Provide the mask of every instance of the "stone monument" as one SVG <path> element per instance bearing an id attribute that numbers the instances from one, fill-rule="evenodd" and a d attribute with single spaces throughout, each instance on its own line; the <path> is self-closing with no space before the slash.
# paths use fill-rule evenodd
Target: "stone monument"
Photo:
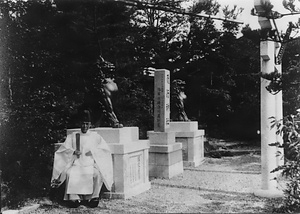
<path id="1" fill-rule="evenodd" d="M 139 132 L 138 127 L 128 127 L 118 128 L 105 127 L 99 128 L 90 129 L 90 131 L 94 131 L 101 135 L 108 144 L 112 152 L 113 162 L 113 174 L 114 181 L 112 189 L 112 192 L 104 193 L 104 198 L 121 199 L 127 199 L 133 196 L 135 196 L 150 189 L 151 185 L 149 181 L 149 140 L 139 140 Z M 79 129 L 67 129 L 67 135 L 75 131 L 79 131 Z"/>
<path id="2" fill-rule="evenodd" d="M 154 131 L 149 131 L 148 136 L 150 141 L 149 160 L 149 176 L 152 177 L 166 178 L 168 179 L 179 174 L 183 173 L 182 146 L 182 144 L 175 141 L 175 132 L 170 131 L 170 72 L 165 69 L 159 69 L 155 71 L 154 78 Z"/>

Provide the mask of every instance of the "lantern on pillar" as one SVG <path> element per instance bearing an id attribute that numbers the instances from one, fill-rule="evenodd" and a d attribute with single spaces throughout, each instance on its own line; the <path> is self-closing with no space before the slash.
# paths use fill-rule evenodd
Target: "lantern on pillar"
<path id="1" fill-rule="evenodd" d="M 255 0 L 254 3 L 254 7 L 257 13 L 258 17 L 258 21 L 261 27 L 261 29 L 272 29 L 272 26 L 270 21 L 267 17 L 273 7 L 270 2 L 269 0 Z"/>
<path id="2" fill-rule="evenodd" d="M 270 19 L 271 16 L 272 18 L 272 10 L 273 6 L 270 2 L 269 0 L 254 0 L 254 6 L 256 13 L 256 14 L 258 17 L 258 21 L 260 25 L 261 29 L 261 36 L 262 40 L 266 40 L 270 37 L 275 37 L 275 34 L 274 29 L 272 32 L 272 25 Z"/>

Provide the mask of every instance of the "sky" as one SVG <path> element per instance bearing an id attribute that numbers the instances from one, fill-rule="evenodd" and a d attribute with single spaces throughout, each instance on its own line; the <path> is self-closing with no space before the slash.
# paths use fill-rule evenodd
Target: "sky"
<path id="1" fill-rule="evenodd" d="M 216 1 L 222 5 L 222 6 L 227 5 L 231 8 L 233 8 L 233 5 L 244 8 L 243 14 L 239 15 L 237 19 L 244 22 L 243 26 L 247 24 L 250 24 L 251 29 L 259 29 L 260 27 L 257 16 L 252 16 L 251 13 L 251 9 L 254 8 L 254 0 L 218 0 Z M 290 16 L 285 16 L 279 19 L 276 19 L 276 24 L 279 30 L 285 32 L 287 28 L 290 21 L 295 22 L 297 22 L 300 17 L 300 14 L 296 15 Z M 287 10 L 282 6 L 282 0 L 270 0 L 271 4 L 274 5 L 273 11 L 276 11 L 282 14 L 286 14 L 291 12 Z M 300 3 L 296 0 L 295 2 L 297 7 L 300 8 Z"/>

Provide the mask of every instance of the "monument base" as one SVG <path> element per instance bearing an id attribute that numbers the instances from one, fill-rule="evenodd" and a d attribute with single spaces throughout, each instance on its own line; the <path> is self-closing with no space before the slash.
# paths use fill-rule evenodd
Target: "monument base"
<path id="1" fill-rule="evenodd" d="M 182 143 L 172 143 L 174 144 L 162 145 L 150 145 L 149 156 L 149 177 L 156 178 L 164 178 L 169 179 L 175 176 L 183 173 L 182 147 Z"/>
<path id="2" fill-rule="evenodd" d="M 102 196 L 102 198 L 107 199 L 127 199 L 140 194 L 150 189 L 151 188 L 151 184 L 152 183 L 148 182 L 140 185 L 138 185 L 132 188 L 125 193 L 119 192 L 105 192 Z"/>
<path id="3" fill-rule="evenodd" d="M 170 125 L 169 130 L 175 132 L 188 132 L 197 131 L 198 129 L 198 122 L 196 121 L 174 121 L 170 122 Z"/>
<path id="4" fill-rule="evenodd" d="M 258 189 L 253 192 L 255 196 L 267 198 L 280 198 L 284 197 L 284 195 L 283 191 L 279 190 L 280 189 L 266 190 L 262 189 Z"/>
<path id="5" fill-rule="evenodd" d="M 94 131 L 101 135 L 108 144 L 112 153 L 113 163 L 113 177 L 114 181 L 113 186 L 111 192 L 104 193 L 103 198 L 120 199 L 127 199 L 137 195 L 150 189 L 151 185 L 149 181 L 149 140 L 138 140 L 138 127 L 109 128 L 100 128 L 90 129 L 90 131 Z M 73 129 L 66 132 L 69 134 L 74 131 L 79 131 L 79 129 Z"/>
<path id="6" fill-rule="evenodd" d="M 183 122 L 170 122 L 170 126 L 169 130 L 175 132 L 175 138 L 176 142 L 178 142 L 182 143 L 183 163 L 185 167 L 196 167 L 203 163 L 204 159 L 204 130 L 198 130 L 198 122 L 194 121 L 187 122 L 181 121 Z"/>

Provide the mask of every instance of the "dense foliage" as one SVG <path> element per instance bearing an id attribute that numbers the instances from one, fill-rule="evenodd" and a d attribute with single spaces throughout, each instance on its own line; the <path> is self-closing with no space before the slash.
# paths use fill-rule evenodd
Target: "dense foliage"
<path id="1" fill-rule="evenodd" d="M 300 98 L 300 90 L 299 86 L 300 82 L 299 80 L 300 76 L 300 59 L 299 61 L 300 54 L 299 56 L 300 48 L 300 40 L 298 39 L 288 43 L 286 52 L 285 52 L 282 70 L 283 70 L 283 84 L 282 88 L 284 105 L 284 115 L 287 115 L 294 114 L 295 110 L 299 108 Z"/>
<path id="2" fill-rule="evenodd" d="M 284 164 L 273 170 L 275 172 L 280 172 L 287 180 L 287 185 L 284 191 L 285 196 L 282 204 L 274 211 L 281 213 L 295 213 L 300 211 L 300 146 L 300 111 L 299 107 L 300 95 L 299 97 L 300 90 L 299 86 L 300 70 L 300 63 L 298 59 L 300 48 L 298 39 L 289 43 L 288 50 L 286 54 L 285 60 L 290 62 L 285 64 L 284 63 L 283 84 L 284 115 L 286 115 L 283 120 L 273 122 L 273 127 L 277 128 L 277 134 L 283 137 L 283 144 L 277 142 L 270 145 L 277 146 L 284 149 Z M 294 114 L 294 113 L 296 108 L 298 113 Z"/>
<path id="3" fill-rule="evenodd" d="M 272 146 L 276 146 L 284 149 L 284 164 L 279 166 L 271 172 L 279 172 L 286 178 L 287 184 L 284 193 L 285 196 L 282 204 L 277 208 L 274 211 L 281 213 L 292 213 L 299 212 L 300 208 L 300 197 L 299 199 L 300 191 L 300 146 L 299 142 L 300 126 L 300 110 L 296 115 L 292 114 L 287 116 L 282 120 L 278 121 L 273 120 L 273 127 L 277 127 L 277 134 L 283 136 L 283 142 L 282 144 L 278 142 L 270 144 Z"/>
<path id="4" fill-rule="evenodd" d="M 114 78 L 120 90 L 112 97 L 115 111 L 121 123 L 127 126 L 139 126 L 141 138 L 146 138 L 146 132 L 153 129 L 153 77 L 144 74 L 151 68 L 164 68 L 170 70 L 172 79 L 180 79 L 186 82 L 185 92 L 187 96 L 185 107 L 188 118 L 199 122 L 200 127 L 204 127 L 207 134 L 213 136 L 255 138 L 259 125 L 259 31 L 253 31 L 247 26 L 241 30 L 239 25 L 230 22 L 218 23 L 210 19 L 157 10 L 150 8 L 139 8 L 118 2 L 100 0 L 78 1 L 68 0 L 60 1 L 40 0 L 9 0 L 0 2 L 0 63 L 1 75 L 0 126 L 1 136 L 0 153 L 5 204 L 10 206 L 15 205 L 25 197 L 48 195 L 54 149 L 52 144 L 64 140 L 66 128 L 77 127 L 76 111 L 87 104 L 94 112 L 94 118 L 101 114 L 101 110 L 97 104 L 99 99 L 99 87 L 106 76 Z M 286 112 L 296 107 L 300 97 L 294 99 L 299 90 L 298 83 L 289 80 L 299 73 L 299 64 L 292 51 L 287 48 L 289 65 L 283 69 L 288 71 L 284 87 L 289 87 L 292 82 L 294 90 L 287 92 L 285 103 Z M 214 0 L 195 2 L 188 10 L 192 13 L 205 13 L 213 15 L 222 10 L 227 18 L 235 18 L 240 11 L 238 8 L 223 8 Z M 143 0 L 158 6 L 168 7 L 174 10 L 182 10 L 181 1 L 163 0 Z M 294 46 L 300 47 L 296 40 Z"/>

